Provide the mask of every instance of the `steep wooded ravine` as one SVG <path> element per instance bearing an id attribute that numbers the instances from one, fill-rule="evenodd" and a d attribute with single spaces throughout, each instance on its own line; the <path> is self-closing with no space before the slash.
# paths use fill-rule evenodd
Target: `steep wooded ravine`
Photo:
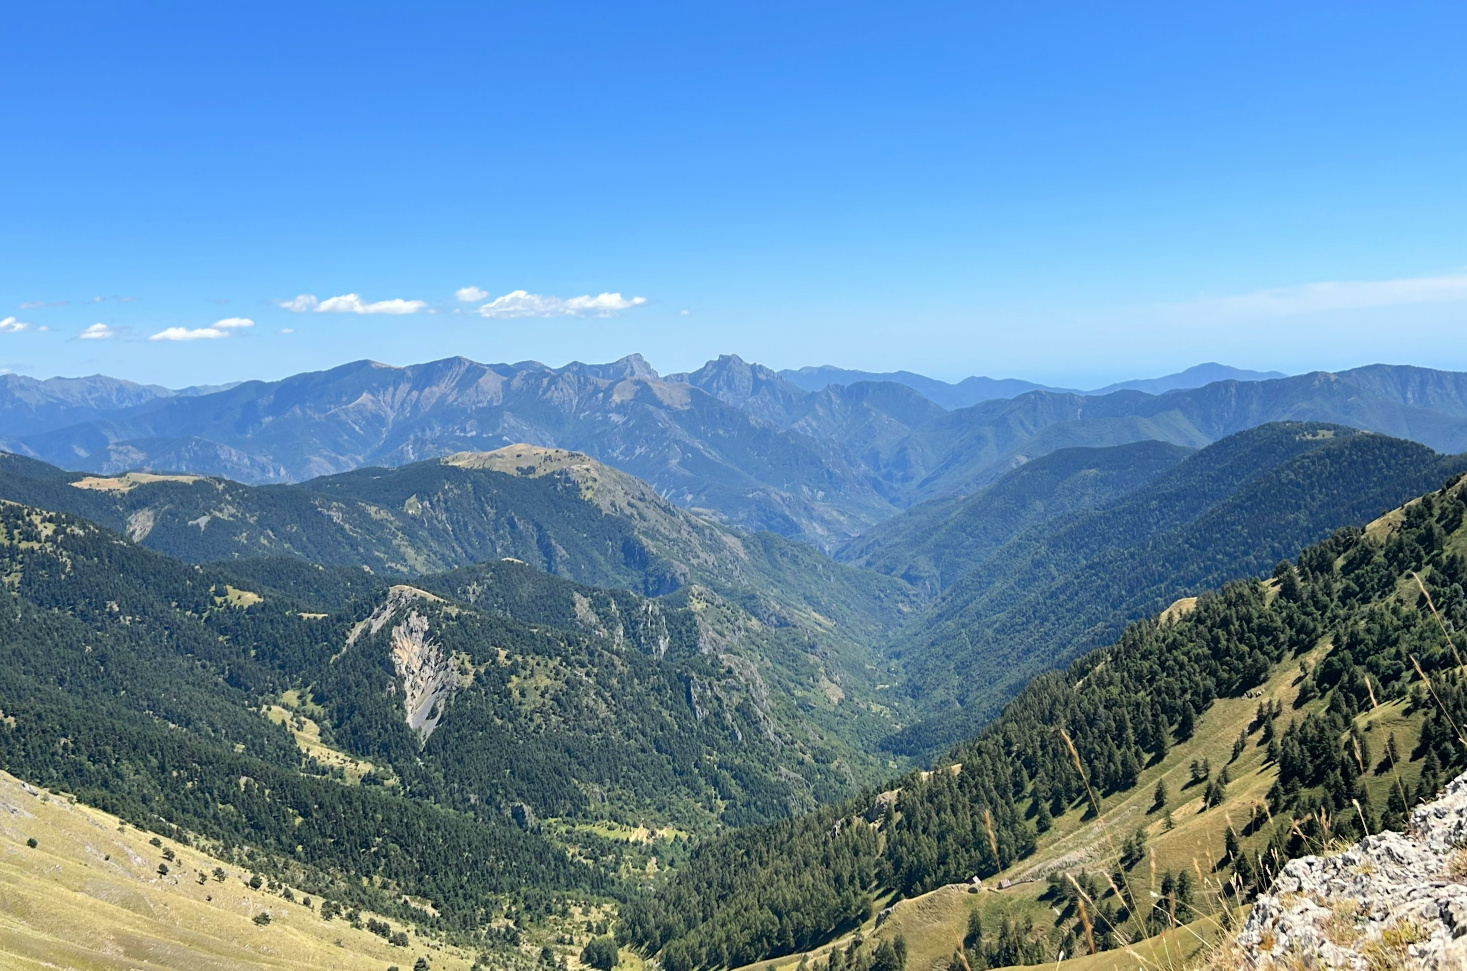
<path id="1" fill-rule="evenodd" d="M 1235 806 L 1231 816 L 1242 844 L 1219 863 L 1223 881 L 1244 896 L 1267 884 L 1285 861 L 1326 840 L 1404 824 L 1409 802 L 1435 793 L 1443 770 L 1467 765 L 1467 754 L 1451 729 L 1467 712 L 1455 646 L 1444 633 L 1467 625 L 1467 502 L 1458 481 L 1371 525 L 1341 531 L 1278 568 L 1272 581 L 1240 580 L 1160 619 L 1133 623 L 1115 645 L 1092 652 L 1062 671 L 1039 675 L 977 738 L 954 749 L 934 771 L 899 779 L 894 801 L 865 798 L 794 820 L 736 833 L 702 846 L 662 890 L 627 907 L 623 935 L 672 969 L 725 966 L 810 949 L 869 919 L 876 899 L 909 896 L 1003 871 L 1033 852 L 1038 837 L 1070 816 L 1131 792 L 1147 766 L 1199 732 L 1217 700 L 1244 697 L 1280 672 L 1300 668 L 1293 714 L 1264 706 L 1235 745 L 1263 747 L 1274 782 L 1262 806 Z M 1414 708 L 1420 741 L 1410 752 L 1388 739 L 1368 739 L 1353 718 L 1386 703 Z M 1108 891 L 1103 882 L 1092 895 L 1104 905 L 1111 943 L 1153 932 L 1154 906 Z M 1413 786 L 1365 781 L 1384 748 L 1387 774 L 1394 758 L 1421 779 Z M 1067 935 L 1080 933 L 1067 916 L 1046 940 L 1021 953 L 1052 961 Z M 1228 779 L 1210 765 L 1198 807 L 1204 811 L 1228 799 Z M 1428 692 L 1417 671 L 1433 679 Z"/>

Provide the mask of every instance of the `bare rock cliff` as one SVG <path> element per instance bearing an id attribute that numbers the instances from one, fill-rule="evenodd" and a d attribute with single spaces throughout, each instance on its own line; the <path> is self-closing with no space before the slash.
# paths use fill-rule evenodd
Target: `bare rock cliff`
<path id="1" fill-rule="evenodd" d="M 1307 968 L 1367 970 L 1400 968 L 1433 971 L 1467 971 L 1467 800 L 1466 773 L 1453 781 L 1439 798 L 1414 810 L 1408 834 L 1388 832 L 1369 837 L 1337 855 L 1302 857 L 1288 863 L 1268 893 L 1258 899 L 1238 940 L 1248 964 L 1258 968 Z"/>

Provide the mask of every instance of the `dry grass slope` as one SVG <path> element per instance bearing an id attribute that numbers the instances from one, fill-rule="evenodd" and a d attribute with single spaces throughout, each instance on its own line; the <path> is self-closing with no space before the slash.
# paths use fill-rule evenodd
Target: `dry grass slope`
<path id="1" fill-rule="evenodd" d="M 9 971 L 141 971 L 384 971 L 393 964 L 407 971 L 421 955 L 435 971 L 467 971 L 474 957 L 409 935 L 408 948 L 394 947 L 366 930 L 353 929 L 343 916 L 327 922 L 296 893 L 296 901 L 246 885 L 250 874 L 190 848 L 170 843 L 153 847 L 149 835 L 119 824 L 116 818 L 31 786 L 0 772 L 0 965 Z M 254 923 L 259 914 L 270 914 L 268 925 Z M 227 874 L 222 882 L 213 875 L 217 866 Z M 171 863 L 164 859 L 165 848 L 174 854 Z"/>

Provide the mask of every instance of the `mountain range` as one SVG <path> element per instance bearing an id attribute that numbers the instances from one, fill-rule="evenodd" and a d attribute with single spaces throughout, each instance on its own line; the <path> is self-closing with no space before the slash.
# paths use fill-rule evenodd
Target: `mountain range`
<path id="1" fill-rule="evenodd" d="M 62 385 L 7 376 L 0 380 L 0 447 L 69 468 L 107 474 L 137 470 L 217 475 L 249 483 L 292 482 L 371 465 L 398 465 L 461 451 L 486 451 L 521 442 L 580 451 L 645 480 L 670 501 L 751 530 L 768 530 L 831 550 L 923 499 L 973 492 L 1017 465 L 1065 447 L 1114 445 L 1151 439 L 1196 448 L 1243 429 L 1276 420 L 1329 421 L 1415 440 L 1447 453 L 1467 448 L 1467 378 L 1449 372 L 1377 365 L 1341 372 L 1252 380 L 1229 379 L 1155 394 L 1130 389 L 1085 393 L 1036 389 L 951 410 L 900 381 L 859 381 L 807 390 L 778 372 L 725 355 L 694 372 L 661 378 L 639 355 L 606 365 L 483 365 L 460 358 L 400 368 L 365 361 L 273 382 L 249 382 L 186 398 L 99 378 Z M 1217 372 L 1204 366 L 1162 384 L 1207 380 Z"/>
<path id="2" fill-rule="evenodd" d="M 5 448 L 71 468 L 108 473 L 135 469 L 220 475 L 247 482 L 295 481 L 367 465 L 394 465 L 464 450 L 486 450 L 520 442 L 579 450 L 643 478 L 678 505 L 711 511 L 734 525 L 775 531 L 830 549 L 916 501 L 977 488 L 1008 468 L 1061 447 L 1155 439 L 1195 447 L 1251 425 L 1281 419 L 1336 421 L 1417 440 L 1450 452 L 1467 440 L 1461 380 L 1444 372 L 1377 367 L 1272 380 L 1229 380 L 1161 395 L 1121 391 L 1096 394 L 1035 390 L 951 411 L 898 381 L 863 381 L 808 391 L 769 369 L 727 355 L 692 373 L 663 379 L 637 355 L 606 365 L 482 365 L 459 358 L 401 369 L 363 362 L 274 382 L 248 382 L 188 399 L 90 378 L 96 386 L 45 389 L 8 375 L 0 400 Z"/>

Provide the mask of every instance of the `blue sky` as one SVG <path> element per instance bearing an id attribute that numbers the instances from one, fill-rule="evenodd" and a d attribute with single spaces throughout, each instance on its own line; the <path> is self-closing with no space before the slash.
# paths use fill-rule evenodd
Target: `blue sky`
<path id="1" fill-rule="evenodd" d="M 683 370 L 724 351 L 779 367 L 821 363 L 957 377 L 972 373 L 1090 386 L 1210 360 L 1289 372 L 1388 361 L 1467 370 L 1467 57 L 1467 7 L 1453 4 L 683 4 L 55 3 L 7 9 L 0 117 L 0 367 L 40 376 L 101 372 L 175 386 L 295 373 L 363 357 L 402 364 L 459 353 L 483 361 L 610 359 L 638 350 L 663 371 Z"/>

